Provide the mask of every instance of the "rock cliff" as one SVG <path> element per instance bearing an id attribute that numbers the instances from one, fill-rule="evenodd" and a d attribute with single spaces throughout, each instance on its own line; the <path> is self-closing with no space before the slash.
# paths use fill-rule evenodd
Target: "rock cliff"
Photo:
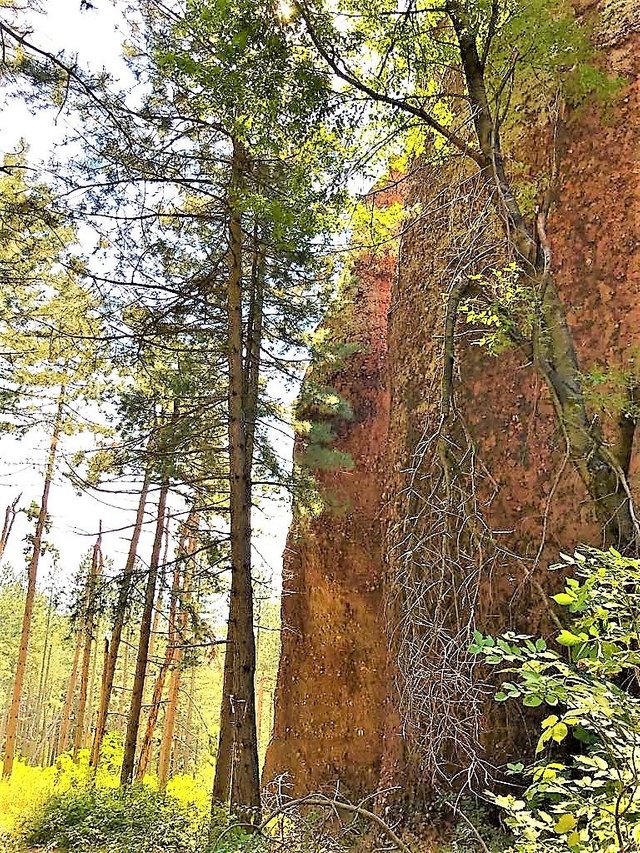
<path id="1" fill-rule="evenodd" d="M 559 551 L 584 540 L 598 545 L 599 531 L 584 487 L 570 465 L 546 388 L 523 354 L 512 348 L 495 357 L 477 343 L 473 328 L 458 327 L 458 357 L 455 376 L 458 415 L 452 441 L 464 473 L 465 489 L 458 494 L 466 516 L 476 516 L 492 532 L 489 538 L 452 519 L 451 503 L 444 506 L 434 491 L 435 452 L 430 440 L 438 425 L 447 273 L 455 259 L 478 250 L 469 236 L 474 204 L 473 179 L 467 174 L 441 176 L 417 163 L 404 183 L 407 205 L 419 212 L 404 231 L 398 257 L 361 258 L 355 263 L 353 305 L 346 338 L 362 345 L 343 370 L 327 379 L 353 406 L 354 418 L 342 426 L 335 445 L 353 456 L 353 470 L 317 473 L 321 487 L 338 493 L 347 507 L 338 513 L 327 510 L 305 527 L 293 526 L 286 559 L 282 654 L 276 699 L 275 727 L 265 769 L 265 781 L 287 772 L 297 793 L 339 781 L 354 797 L 406 781 L 411 741 L 439 737 L 440 755 L 452 755 L 451 773 L 464 769 L 468 754 L 458 741 L 478 739 L 495 765 L 521 751 L 527 723 L 464 698 L 474 675 L 454 656 L 452 638 L 462 642 L 472 621 L 489 632 L 512 626 L 534 633 L 550 631 L 554 617 L 547 595 L 560 581 L 546 570 Z M 608 371 L 635 369 L 640 353 L 640 7 L 634 0 L 586 1 L 574 3 L 580 16 L 597 16 L 597 39 L 604 48 L 609 70 L 626 78 L 623 91 L 609 110 L 580 108 L 566 115 L 562 134 L 557 199 L 549 224 L 555 271 L 584 373 L 604 365 Z M 407 550 L 422 567 L 422 596 L 408 614 L 406 598 L 390 605 L 384 589 L 403 580 Z M 433 636 L 413 659 L 401 656 L 403 639 L 421 617 Z M 451 567 L 444 544 L 454 534 L 471 550 L 487 547 L 487 553 Z M 602 411 L 603 430 L 613 443 L 625 429 L 618 415 Z M 631 446 L 631 488 L 640 494 L 635 445 Z M 467 204 L 440 203 L 453 192 Z M 415 722 L 400 726 L 398 711 Z"/>

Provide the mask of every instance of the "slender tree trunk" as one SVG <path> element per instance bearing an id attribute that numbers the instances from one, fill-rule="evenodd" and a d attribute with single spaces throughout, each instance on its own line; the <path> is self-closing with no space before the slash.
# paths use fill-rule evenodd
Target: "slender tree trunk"
<path id="1" fill-rule="evenodd" d="M 140 493 L 135 522 L 130 542 L 128 554 L 119 588 L 111 637 L 107 642 L 109 647 L 105 662 L 95 730 L 90 759 L 90 766 L 97 767 L 105 733 L 120 645 L 125 622 L 138 546 L 142 528 L 150 480 L 150 468 L 146 468 Z M 127 674 L 125 670 L 123 692 L 126 687 Z M 128 646 L 125 652 L 128 660 Z"/>
<path id="2" fill-rule="evenodd" d="M 82 632 L 78 631 L 76 641 L 71 671 L 66 690 L 57 743 L 57 753 L 61 754 L 67 751 L 69 746 L 69 737 L 74 698 L 81 653 L 82 649 Z"/>
<path id="3" fill-rule="evenodd" d="M 250 281 L 250 299 L 248 323 L 245 350 L 244 375 L 244 399 L 243 406 L 246 440 L 245 468 L 246 472 L 246 485 L 249 492 L 249 500 L 251 504 L 251 482 L 254 453 L 259 388 L 264 309 L 264 269 L 265 259 L 257 222 L 254 225 L 252 240 L 252 265 Z"/>
<path id="4" fill-rule="evenodd" d="M 7 778 L 11 775 L 16 752 L 18 727 L 30 637 L 38 569 L 48 512 L 49 495 L 54 474 L 58 444 L 62 425 L 62 417 L 64 401 L 64 387 L 60 390 L 50 443 L 45 473 L 44 488 L 33 541 L 33 548 L 28 570 L 27 590 L 22 625 L 20 643 L 7 722 L 3 776 Z"/>
<path id="5" fill-rule="evenodd" d="M 0 561 L 2 558 L 10 535 L 14 524 L 17 513 L 17 506 L 21 498 L 21 493 L 13 502 L 6 507 L 3 527 L 2 532 L 0 535 Z"/>
<path id="6" fill-rule="evenodd" d="M 154 610 L 149 648 L 149 661 L 154 664 L 155 650 L 158 636 L 160 632 L 160 622 L 163 611 L 163 604 L 164 592 L 166 585 L 166 573 L 165 568 L 168 562 L 170 517 L 168 513 L 163 534 L 164 536 L 164 549 L 162 558 L 160 563 L 161 567 L 159 574 L 159 579 L 158 588 Z"/>
<path id="7" fill-rule="evenodd" d="M 159 757 L 159 768 L 158 772 L 160 789 L 164 790 L 169 779 L 171 762 L 171 755 L 176 722 L 181 676 L 181 670 L 182 652 L 174 656 L 170 673 L 164 722 Z"/>
<path id="8" fill-rule="evenodd" d="M 136 774 L 136 780 L 141 781 L 147 772 L 151 756 L 154 734 L 160 710 L 165 681 L 176 650 L 177 636 L 177 610 L 180 587 L 182 566 L 179 557 L 184 554 L 186 534 L 182 539 L 178 549 L 178 557 L 175 561 L 168 619 L 168 637 L 164 655 L 154 686 L 150 704 L 145 732 L 141 746 L 139 759 Z M 168 548 L 165 548 L 165 566 L 168 558 Z"/>
<path id="9" fill-rule="evenodd" d="M 251 568 L 251 500 L 250 461 L 247 456 L 246 403 L 246 376 L 243 367 L 242 272 L 242 225 L 238 197 L 241 190 L 245 158 L 241 147 L 234 142 L 230 198 L 227 317 L 228 331 L 229 428 L 231 566 L 232 571 L 228 637 L 226 654 L 234 657 L 229 667 L 225 666 L 219 747 L 214 786 L 214 798 L 227 800 L 220 795 L 228 789 L 232 810 L 248 823 L 258 821 L 261 809 L 255 711 L 255 649 Z M 233 729 L 233 742 L 229 761 L 228 728 L 231 721 Z M 227 778 L 222 777 L 223 772 L 229 773 Z"/>
<path id="10" fill-rule="evenodd" d="M 87 729 L 85 736 L 85 743 L 90 752 L 93 741 L 93 737 L 95 730 L 95 718 L 97 711 L 98 697 L 99 687 L 97 683 L 98 679 L 98 665 L 101 660 L 104 667 L 104 659 L 101 654 L 101 645 L 97 639 L 105 633 L 102 629 L 101 620 L 98 618 L 95 623 L 94 632 L 94 641 L 92 645 L 92 649 L 91 667 L 88 690 L 87 709 L 86 713 Z M 104 566 L 101 556 L 100 576 L 103 576 Z"/>
<path id="11" fill-rule="evenodd" d="M 232 701 L 234 686 L 234 647 L 233 630 L 234 626 L 230 614 L 228 619 L 223 672 L 223 680 L 218 747 L 216 759 L 213 792 L 213 799 L 215 803 L 223 803 L 229 800 L 230 792 L 231 770 L 235 736 Z"/>
<path id="12" fill-rule="evenodd" d="M 184 559 L 184 579 L 182 585 L 182 595 L 180 596 L 175 637 L 178 642 L 173 645 L 167 700 L 159 757 L 159 783 L 161 791 L 165 788 L 170 775 L 171 755 L 176 722 L 180 687 L 182 671 L 181 666 L 184 656 L 184 650 L 188 621 L 188 610 L 187 605 L 190 592 L 190 576 L 189 557 L 195 553 L 197 545 L 195 537 L 198 525 L 198 518 L 194 509 L 190 514 L 186 524 L 186 539 L 183 551 Z"/>
<path id="13" fill-rule="evenodd" d="M 122 681 L 120 689 L 117 712 L 120 718 L 124 720 L 125 714 L 125 710 L 128 703 L 127 697 L 129 677 L 129 669 L 133 635 L 131 630 L 126 630 L 124 640 L 125 646 L 122 663 Z"/>
<path id="14" fill-rule="evenodd" d="M 99 533 L 93 549 L 91 564 L 87 580 L 82 632 L 83 636 L 83 648 L 80 672 L 80 684 L 78 704 L 75 725 L 73 752 L 73 760 L 77 761 L 79 751 L 83 746 L 85 731 L 85 719 L 87 704 L 92 645 L 94 640 L 95 626 L 95 603 L 101 559 L 102 525 L 100 521 Z"/>
<path id="15" fill-rule="evenodd" d="M 129 785 L 133 779 L 135 756 L 142 704 L 151 630 L 152 618 L 165 519 L 167 495 L 169 487 L 168 477 L 165 475 L 161 486 L 158 505 L 155 535 L 146 586 L 143 610 L 141 618 L 139 643 L 125 741 L 121 778 L 121 785 Z"/>
<path id="16" fill-rule="evenodd" d="M 260 747 L 263 717 L 265 686 L 265 680 L 263 676 L 258 679 L 257 688 L 257 699 L 256 722 L 258 745 Z"/>
<path id="17" fill-rule="evenodd" d="M 50 632 L 54 590 L 52 585 L 48 603 L 45 627 L 45 634 L 39 676 L 37 695 L 33 711 L 29 739 L 28 753 L 31 760 L 34 762 L 41 742 L 43 708 L 45 719 L 47 702 L 46 691 L 46 685 L 48 674 L 48 663 L 51 657 Z"/>
<path id="18" fill-rule="evenodd" d="M 49 644 L 47 655 L 47 661 L 45 670 L 44 685 L 44 699 L 42 705 L 42 718 L 41 729 L 34 758 L 37 764 L 38 755 L 42 754 L 42 761 L 44 766 L 47 766 L 47 756 L 49 745 L 49 736 L 51 728 L 48 720 L 49 714 L 49 705 L 47 697 L 49 696 L 48 688 L 53 645 Z"/>

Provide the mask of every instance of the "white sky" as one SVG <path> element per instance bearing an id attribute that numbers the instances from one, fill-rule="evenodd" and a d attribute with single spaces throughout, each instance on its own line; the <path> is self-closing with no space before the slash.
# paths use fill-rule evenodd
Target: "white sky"
<path id="1" fill-rule="evenodd" d="M 80 12 L 80 0 L 44 0 L 45 14 L 30 14 L 34 43 L 53 52 L 64 49 L 68 55 L 76 53 L 80 64 L 95 71 L 105 68 L 126 84 L 133 83 L 119 54 L 128 29 L 125 6 L 106 0 L 92 0 L 95 9 Z M 74 572 L 81 558 L 91 546 L 100 518 L 106 528 L 117 528 L 132 524 L 136 498 L 78 495 L 63 475 L 64 460 L 58 471 L 50 499 L 51 532 L 49 539 L 60 552 L 60 582 Z M 25 507 L 33 501 L 40 504 L 43 474 L 48 442 L 47 436 L 35 430 L 20 440 L 6 436 L 0 439 L 0 525 L 4 515 L 4 507 L 22 492 L 20 506 Z M 54 112 L 32 112 L 24 102 L 16 100 L 0 115 L 0 157 L 15 147 L 20 138 L 28 139 L 32 161 L 45 160 L 52 149 L 64 136 L 66 127 L 63 115 L 56 124 Z M 287 506 L 274 500 L 266 503 L 261 511 L 254 514 L 256 562 L 263 576 L 272 575 L 274 590 L 280 588 L 281 562 L 290 516 Z M 21 513 L 17 518 L 4 559 L 16 569 L 24 566 L 25 535 L 34 528 Z M 116 567 L 121 566 L 127 549 L 127 532 L 106 532 L 103 538 L 104 554 L 113 559 Z M 52 564 L 50 557 L 45 557 L 41 565 L 40 586 L 49 588 Z M 151 531 L 141 542 L 140 555 L 148 560 Z M 278 451 L 283 455 L 291 453 L 291 440 L 284 440 Z M 73 449 L 68 440 L 62 448 L 62 456 Z"/>

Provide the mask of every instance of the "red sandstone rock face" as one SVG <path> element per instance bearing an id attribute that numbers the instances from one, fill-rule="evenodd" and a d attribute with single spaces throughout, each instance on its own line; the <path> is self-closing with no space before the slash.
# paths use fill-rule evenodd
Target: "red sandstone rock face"
<path id="1" fill-rule="evenodd" d="M 383 523 L 392 527 L 403 507 L 398 496 L 405 482 L 403 473 L 420 436 L 438 411 L 443 301 L 448 282 L 441 276 L 442 258 L 452 249 L 447 228 L 431 218 L 416 223 L 403 239 L 396 276 L 392 259 L 359 265 L 354 338 L 370 346 L 331 382 L 352 404 L 357 417 L 341 433 L 337 446 L 354 456 L 354 471 L 318 475 L 322 484 L 349 499 L 351 509 L 343 515 L 322 514 L 299 539 L 292 533 L 283 606 L 283 651 L 278 684 L 274 738 L 267 757 L 265 780 L 290 770 L 297 793 L 340 779 L 355 794 L 372 793 L 382 783 L 402 781 L 403 761 L 392 707 L 393 685 L 385 669 L 387 641 L 382 621 Z M 575 338 L 582 369 L 638 366 L 640 352 L 640 6 L 634 0 L 611 0 L 601 5 L 605 22 L 600 35 L 611 68 L 630 80 L 619 102 L 611 110 L 582 109 L 568 117 L 560 177 L 560 196 L 549 225 L 555 273 Z M 558 589 L 561 580 L 545 571 L 558 552 L 584 540 L 596 544 L 599 536 L 585 489 L 567 460 L 546 389 L 536 373 L 515 350 L 494 358 L 479 346 L 462 346 L 457 387 L 462 408 L 488 474 L 481 488 L 494 496 L 486 511 L 491 527 L 501 531 L 505 545 L 529 559 L 482 578 L 477 619 L 482 628 L 495 632 L 510 625 L 535 633 L 549 629 L 549 606 L 542 592 Z M 485 744 L 497 761 L 522 751 L 524 733 L 520 718 L 492 716 L 485 719 Z M 407 201 L 428 201 L 437 186 L 437 177 L 416 172 Z M 632 487 L 640 495 L 640 468 L 635 454 L 632 466 Z M 582 0 L 577 11 L 590 15 L 596 3 Z M 604 418 L 605 433 L 613 438 L 615 425 Z"/>
<path id="2" fill-rule="evenodd" d="M 340 781 L 342 789 L 357 797 L 376 789 L 382 745 L 386 691 L 384 679 L 386 643 L 382 615 L 382 526 L 380 512 L 389 399 L 384 372 L 386 355 L 386 321 L 396 258 L 386 255 L 359 260 L 352 271 L 355 284 L 352 305 L 345 306 L 348 328 L 336 317 L 333 328 L 338 340 L 360 345 L 345 372 L 321 377 L 323 381 L 351 404 L 354 418 L 341 424 L 334 447 L 351 455 L 355 466 L 350 470 L 317 472 L 321 492 L 329 494 L 339 510 L 328 510 L 304 525 L 297 524 L 290 534 L 285 560 L 283 601 L 282 605 L 283 645 L 276 696 L 276 720 L 263 777 L 268 781 L 285 772 L 297 793 Z"/>

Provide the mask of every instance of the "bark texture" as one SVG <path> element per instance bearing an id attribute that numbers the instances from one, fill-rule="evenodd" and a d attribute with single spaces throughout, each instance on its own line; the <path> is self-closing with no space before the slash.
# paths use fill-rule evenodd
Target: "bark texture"
<path id="1" fill-rule="evenodd" d="M 228 294 L 227 299 L 229 397 L 228 401 L 230 490 L 231 586 L 223 688 L 220 735 L 213 794 L 220 802 L 230 799 L 232 809 L 251 823 L 260 820 L 260 796 L 254 684 L 256 662 L 251 565 L 251 471 L 253 440 L 253 424 L 248 425 L 247 414 L 255 416 L 255 396 L 257 389 L 250 384 L 253 375 L 257 383 L 259 371 L 259 349 L 254 352 L 254 339 L 247 341 L 247 366 L 243 367 L 243 347 L 245 343 L 242 306 L 243 300 L 243 245 L 242 222 L 239 201 L 241 195 L 245 157 L 241 147 L 234 142 L 231 184 L 229 198 Z M 252 374 L 252 364 L 257 359 L 257 369 Z"/>

